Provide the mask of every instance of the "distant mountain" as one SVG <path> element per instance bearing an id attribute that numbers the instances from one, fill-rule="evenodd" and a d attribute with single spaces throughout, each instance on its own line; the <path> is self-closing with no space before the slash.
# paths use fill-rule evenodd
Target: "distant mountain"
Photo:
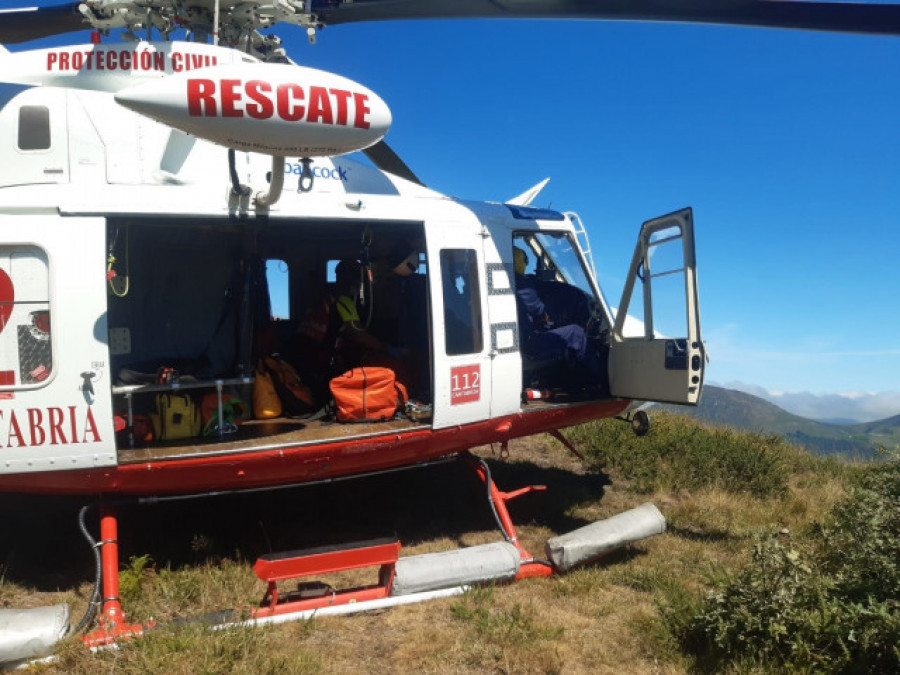
<path id="1" fill-rule="evenodd" d="M 873 458 L 878 444 L 892 449 L 900 446 L 900 415 L 873 422 L 849 424 L 838 424 L 821 422 L 794 415 L 763 399 L 743 392 L 707 385 L 703 390 L 700 405 L 695 408 L 685 406 L 663 405 L 658 406 L 673 413 L 686 415 L 711 424 L 762 433 L 779 435 L 818 454 L 834 454 L 855 458 Z"/>

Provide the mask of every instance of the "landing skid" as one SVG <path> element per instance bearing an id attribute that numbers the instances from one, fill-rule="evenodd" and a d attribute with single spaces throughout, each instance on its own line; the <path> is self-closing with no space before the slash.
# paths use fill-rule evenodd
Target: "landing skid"
<path id="1" fill-rule="evenodd" d="M 401 557 L 401 543 L 395 537 L 265 555 L 256 560 L 254 572 L 267 588 L 258 607 L 221 612 L 196 619 L 215 626 L 271 624 L 303 619 L 316 615 L 342 614 L 383 608 L 461 594 L 474 585 L 554 575 L 626 544 L 665 530 L 665 520 L 651 504 L 548 541 L 547 560 L 536 557 L 523 546 L 508 510 L 508 502 L 531 492 L 546 490 L 546 486 L 532 485 L 508 492 L 499 490 L 485 461 L 466 451 L 459 458 L 470 467 L 485 487 L 487 499 L 504 541 L 445 552 Z M 87 647 L 98 648 L 141 635 L 153 625 L 129 624 L 119 598 L 117 519 L 114 504 L 102 504 L 100 516 L 100 567 L 102 571 L 102 596 L 97 629 L 81 637 Z M 370 568 L 377 571 L 377 583 L 338 590 L 316 580 L 324 575 Z M 288 581 L 294 583 L 294 590 L 285 590 Z"/>

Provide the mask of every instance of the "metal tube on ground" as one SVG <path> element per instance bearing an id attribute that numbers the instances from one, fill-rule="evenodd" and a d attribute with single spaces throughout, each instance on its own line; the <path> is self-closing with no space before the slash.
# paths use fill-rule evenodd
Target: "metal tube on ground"
<path id="1" fill-rule="evenodd" d="M 558 570 L 567 571 L 575 566 L 595 559 L 609 552 L 645 538 L 665 532 L 666 526 L 665 518 L 652 503 L 646 503 L 638 507 L 557 537 L 548 540 L 545 548 L 547 556 Z"/>
<path id="2" fill-rule="evenodd" d="M 235 625 L 250 626 L 272 625 L 307 619 L 315 617 L 343 615 L 389 608 L 398 606 L 423 602 L 434 599 L 456 596 L 463 594 L 468 589 L 467 585 L 407 595 L 313 609 L 242 621 L 211 626 L 215 630 L 224 629 Z"/>
<path id="3" fill-rule="evenodd" d="M 517 546 L 506 542 L 496 542 L 488 544 L 449 551 L 411 556 L 399 559 L 395 566 L 395 575 L 391 591 L 391 597 L 408 595 L 453 587 L 505 580 L 512 580 L 518 572 L 521 564 L 521 556 Z"/>
<path id="4" fill-rule="evenodd" d="M 64 604 L 28 609 L 0 609 L 0 669 L 10 664 L 48 654 L 56 643 L 65 636 L 69 627 L 69 606 Z"/>

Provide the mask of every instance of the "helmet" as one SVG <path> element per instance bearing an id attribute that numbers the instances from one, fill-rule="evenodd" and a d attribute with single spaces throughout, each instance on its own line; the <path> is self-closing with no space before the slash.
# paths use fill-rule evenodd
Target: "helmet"
<path id="1" fill-rule="evenodd" d="M 355 259 L 344 259 L 339 262 L 335 268 L 335 279 L 339 287 L 344 287 L 357 282 L 359 279 L 359 273 L 360 265 Z"/>
<path id="2" fill-rule="evenodd" d="M 518 274 L 524 274 L 528 263 L 528 257 L 525 251 L 519 247 L 515 246 L 513 251 L 514 265 L 515 272 Z"/>

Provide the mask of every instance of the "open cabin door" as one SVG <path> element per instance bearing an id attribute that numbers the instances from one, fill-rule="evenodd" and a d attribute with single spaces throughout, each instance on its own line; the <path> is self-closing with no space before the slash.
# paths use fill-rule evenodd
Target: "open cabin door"
<path id="1" fill-rule="evenodd" d="M 700 334 L 699 310 L 692 213 L 688 208 L 644 223 L 642 227 L 618 308 L 611 338 L 609 362 L 610 393 L 619 398 L 697 405 L 701 391 L 705 362 L 705 353 Z"/>
<path id="2" fill-rule="evenodd" d="M 426 241 L 432 302 L 433 352 L 434 357 L 433 376 L 434 387 L 433 426 L 439 428 L 479 421 L 489 418 L 491 409 L 491 373 L 490 342 L 484 296 L 486 285 L 482 231 L 477 219 L 445 221 L 430 221 L 427 226 L 428 234 Z"/>

